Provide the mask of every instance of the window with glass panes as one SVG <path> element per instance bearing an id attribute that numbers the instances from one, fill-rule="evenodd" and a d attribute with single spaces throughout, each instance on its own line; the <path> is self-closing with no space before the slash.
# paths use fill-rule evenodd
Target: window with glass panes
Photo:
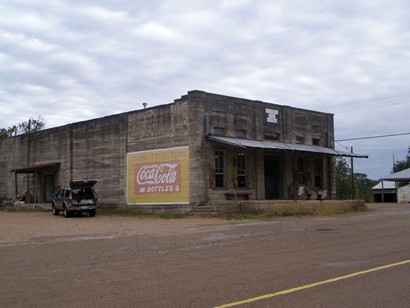
<path id="1" fill-rule="evenodd" d="M 305 161 L 303 157 L 298 157 L 297 160 L 297 180 L 299 184 L 305 184 Z"/>
<path id="2" fill-rule="evenodd" d="M 246 187 L 246 158 L 245 153 L 238 153 L 237 156 L 237 179 L 238 187 Z"/>
<path id="3" fill-rule="evenodd" d="M 215 151 L 215 187 L 224 187 L 224 152 L 222 151 Z"/>

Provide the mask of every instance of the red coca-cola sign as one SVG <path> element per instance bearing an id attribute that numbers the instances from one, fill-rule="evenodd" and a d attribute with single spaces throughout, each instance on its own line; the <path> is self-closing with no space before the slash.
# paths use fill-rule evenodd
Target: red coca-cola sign
<path id="1" fill-rule="evenodd" d="M 180 161 L 162 161 L 164 162 L 137 164 L 135 166 L 135 194 L 150 194 L 173 193 L 180 192 L 181 188 L 181 165 Z"/>

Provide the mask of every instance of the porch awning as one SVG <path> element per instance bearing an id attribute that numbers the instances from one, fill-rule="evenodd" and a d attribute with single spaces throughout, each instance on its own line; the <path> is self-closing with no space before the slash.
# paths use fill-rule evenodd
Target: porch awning
<path id="1" fill-rule="evenodd" d="M 230 145 L 245 148 L 260 148 L 276 150 L 292 151 L 307 152 L 337 156 L 353 157 L 360 158 L 368 158 L 368 155 L 364 155 L 346 152 L 337 150 L 330 148 L 323 147 L 311 145 L 299 144 L 291 144 L 279 142 L 269 141 L 264 141 L 245 139 L 226 137 L 212 136 L 208 136 L 208 139 L 211 140 Z"/>
<path id="2" fill-rule="evenodd" d="M 51 163 L 39 164 L 24 168 L 13 169 L 9 171 L 12 172 L 25 174 L 30 173 L 40 172 L 42 171 L 51 169 L 54 170 L 59 168 L 60 164 L 59 162 L 53 162 Z"/>

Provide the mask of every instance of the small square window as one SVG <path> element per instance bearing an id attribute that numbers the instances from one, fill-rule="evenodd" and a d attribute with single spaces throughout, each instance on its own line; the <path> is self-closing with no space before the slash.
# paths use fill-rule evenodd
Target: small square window
<path id="1" fill-rule="evenodd" d="M 269 133 L 265 132 L 264 135 L 264 139 L 269 140 L 274 140 L 276 141 L 280 140 L 280 134 L 278 133 Z"/>
<path id="2" fill-rule="evenodd" d="M 225 136 L 225 128 L 223 127 L 214 127 L 213 129 L 215 137 L 216 136 Z"/>
<path id="3" fill-rule="evenodd" d="M 236 129 L 235 132 L 235 136 L 238 138 L 246 139 L 246 130 L 244 130 Z"/>
<path id="4" fill-rule="evenodd" d="M 300 136 L 297 136 L 296 139 L 296 144 L 304 144 L 305 142 L 305 138 Z"/>
<path id="5" fill-rule="evenodd" d="M 316 138 L 313 138 L 312 140 L 312 144 L 318 146 L 320 145 L 320 139 Z"/>

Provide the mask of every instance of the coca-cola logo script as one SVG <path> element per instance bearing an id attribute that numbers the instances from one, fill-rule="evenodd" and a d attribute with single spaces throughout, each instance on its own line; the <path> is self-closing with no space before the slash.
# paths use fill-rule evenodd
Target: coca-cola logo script
<path id="1" fill-rule="evenodd" d="M 136 177 L 135 186 L 135 193 L 139 194 L 162 193 L 171 193 L 180 192 L 181 188 L 181 166 L 180 161 L 166 161 L 168 162 L 155 163 L 135 164 L 135 173 Z"/>

